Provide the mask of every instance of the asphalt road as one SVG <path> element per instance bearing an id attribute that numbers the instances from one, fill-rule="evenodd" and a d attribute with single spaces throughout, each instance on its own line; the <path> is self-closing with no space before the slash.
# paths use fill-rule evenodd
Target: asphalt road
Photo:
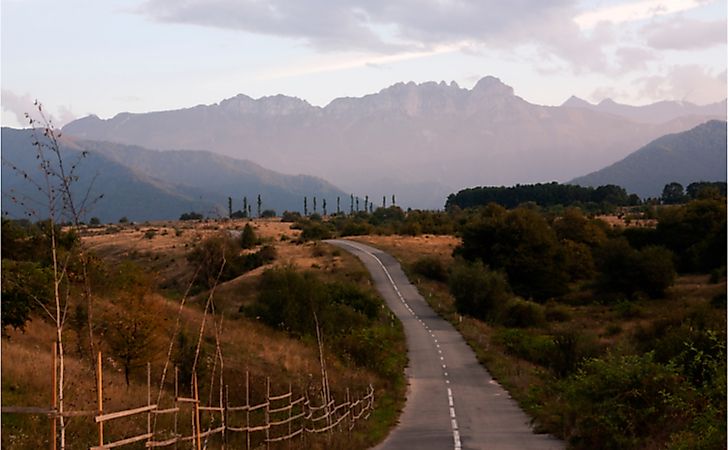
<path id="1" fill-rule="evenodd" d="M 404 327 L 408 349 L 409 365 L 406 371 L 409 384 L 406 404 L 398 425 L 376 450 L 507 449 L 519 450 L 538 449 L 563 449 L 565 444 L 551 436 L 534 433 L 529 424 L 529 419 L 505 391 L 477 361 L 474 353 L 455 329 L 433 311 L 404 274 L 398 262 L 388 254 L 367 245 L 345 240 L 329 240 L 330 244 L 337 246 L 357 256 L 368 269 L 378 290 Z"/>

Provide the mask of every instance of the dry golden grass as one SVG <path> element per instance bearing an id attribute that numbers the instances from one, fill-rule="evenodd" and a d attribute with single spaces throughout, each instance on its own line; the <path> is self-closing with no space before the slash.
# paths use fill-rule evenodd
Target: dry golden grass
<path id="1" fill-rule="evenodd" d="M 460 239 L 453 236 L 433 235 L 426 234 L 419 236 L 400 236 L 396 235 L 386 236 L 362 236 L 351 239 L 361 242 L 372 245 L 388 252 L 398 259 L 403 264 L 410 264 L 420 258 L 427 256 L 434 256 L 440 258 L 445 262 L 452 261 L 452 252 L 460 243 Z"/>
<path id="2" fill-rule="evenodd" d="M 224 378 L 230 393 L 230 404 L 245 404 L 245 372 L 250 374 L 252 399 L 262 400 L 266 377 L 270 378 L 273 392 L 286 392 L 290 383 L 298 393 L 316 388 L 322 382 L 316 342 L 298 340 L 241 315 L 237 310 L 255 298 L 258 280 L 263 271 L 274 265 L 290 265 L 319 273 L 322 278 L 329 280 L 347 278 L 369 288 L 368 275 L 356 258 L 321 244 L 294 244 L 300 231 L 290 229 L 290 224 L 272 220 L 250 221 L 263 243 L 275 246 L 278 257 L 272 264 L 256 269 L 217 286 L 213 299 L 216 324 L 222 317 L 223 325 L 220 341 L 224 362 Z M 177 277 L 183 279 L 174 291 L 156 289 L 146 295 L 146 300 L 156 311 L 158 336 L 152 361 L 152 397 L 156 401 L 162 371 L 179 312 L 179 301 L 192 269 L 185 257 L 193 243 L 225 230 L 242 230 L 248 220 L 218 222 L 170 222 L 89 229 L 82 234 L 83 245 L 111 267 L 125 260 L 131 260 L 141 265 L 152 277 L 156 286 L 167 285 Z M 2 382 L 3 405 L 30 406 L 47 406 L 50 401 L 51 351 L 55 333 L 54 327 L 40 318 L 34 318 L 23 333 L 12 331 L 2 341 Z M 200 398 L 217 400 L 219 389 L 218 379 L 219 363 L 215 361 L 215 334 L 211 315 L 203 314 L 208 292 L 189 298 L 179 317 L 182 328 L 196 341 L 205 316 L 203 364 L 206 376 L 200 386 Z M 75 333 L 68 328 L 64 333 L 66 353 L 66 410 L 96 410 L 94 366 L 88 355 L 78 355 Z M 146 370 L 142 367 L 133 370 L 130 386 L 126 386 L 121 364 L 105 349 L 104 354 L 104 410 L 113 411 L 144 405 L 147 401 Z M 370 383 L 380 387 L 384 381 L 367 371 L 350 367 L 329 354 L 327 358 L 328 374 L 335 398 L 343 401 L 347 387 L 354 393 L 363 393 Z M 47 446 L 47 433 L 34 435 L 26 428 L 33 423 L 47 423 L 47 419 L 33 416 L 3 415 L 2 445 L 11 448 L 37 448 Z M 68 430 L 69 436 L 82 447 L 96 439 L 96 428 L 91 417 L 72 418 Z M 125 307 L 123 294 L 97 294 L 94 310 L 96 319 L 102 320 Z M 144 416 L 137 419 L 116 421 L 107 427 L 107 441 L 139 433 L 147 424 Z M 174 372 L 170 367 L 161 404 L 172 405 Z M 344 442 L 337 448 L 348 448 Z"/>

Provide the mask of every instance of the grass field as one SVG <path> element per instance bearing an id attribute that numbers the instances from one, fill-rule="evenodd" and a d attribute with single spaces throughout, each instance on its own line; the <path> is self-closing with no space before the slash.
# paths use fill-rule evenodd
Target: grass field
<path id="1" fill-rule="evenodd" d="M 296 338 L 241 314 L 241 308 L 256 300 L 260 275 L 270 267 L 289 266 L 314 273 L 323 281 L 351 281 L 374 295 L 367 272 L 355 257 L 319 243 L 301 243 L 296 240 L 299 231 L 290 229 L 290 224 L 272 220 L 251 221 L 261 245 L 273 245 L 277 256 L 274 261 L 216 286 L 214 296 L 215 318 L 223 323 L 220 343 L 224 359 L 225 384 L 229 387 L 230 404 L 244 404 L 245 372 L 250 373 L 253 399 L 258 399 L 264 391 L 266 377 L 270 377 L 272 392 L 284 392 L 290 385 L 299 393 L 315 390 L 322 380 L 316 340 Z M 207 237 L 219 233 L 240 232 L 247 221 L 174 222 L 116 225 L 85 229 L 82 236 L 84 247 L 99 259 L 110 274 L 130 260 L 152 278 L 152 290 L 145 295 L 147 307 L 154 311 L 156 334 L 150 358 L 155 398 L 182 297 L 195 270 L 185 257 L 190 249 Z M 2 341 L 2 405 L 48 407 L 51 393 L 51 352 L 56 328 L 36 314 L 23 332 L 10 329 Z M 376 389 L 377 409 L 371 418 L 356 428 L 355 434 L 293 445 L 315 448 L 366 448 L 382 438 L 395 421 L 403 402 L 404 384 L 402 380 L 383 379 L 380 375 L 326 352 L 326 362 L 332 394 L 342 402 L 348 388 L 353 395 L 365 393 L 370 383 Z M 66 354 L 66 410 L 94 410 L 96 406 L 94 369 L 83 342 L 68 325 L 64 334 Z M 126 386 L 121 365 L 108 351 L 104 354 L 104 409 L 110 411 L 145 405 L 147 400 L 146 369 L 137 366 L 131 373 L 130 385 Z M 31 449 L 48 447 L 48 432 L 37 433 L 36 427 L 48 430 L 47 419 L 37 416 L 3 414 L 2 446 L 8 448 Z M 197 340 L 209 291 L 201 290 L 188 298 L 180 316 L 181 328 Z M 100 321 L 129 306 L 124 304 L 126 296 L 102 287 L 94 292 L 94 315 Z M 96 439 L 96 428 L 89 417 L 71 418 L 68 426 L 69 448 L 85 448 Z M 207 375 L 217 370 L 214 328 L 208 314 L 203 339 L 203 362 Z M 147 424 L 120 420 L 107 430 L 107 441 L 141 430 Z M 201 398 L 215 398 L 218 388 L 210 378 L 201 388 Z M 163 402 L 170 406 L 173 376 L 168 375 Z M 258 247 L 240 252 L 254 252 Z M 398 345 L 404 350 L 404 339 Z M 101 326 L 96 333 L 105 333 Z"/>

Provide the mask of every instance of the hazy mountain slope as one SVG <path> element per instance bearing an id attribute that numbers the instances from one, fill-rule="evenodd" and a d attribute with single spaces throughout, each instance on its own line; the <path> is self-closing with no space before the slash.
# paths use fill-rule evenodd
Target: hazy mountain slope
<path id="1" fill-rule="evenodd" d="M 726 100 L 705 105 L 696 105 L 688 102 L 664 101 L 642 106 L 634 106 L 617 103 L 610 99 L 606 99 L 597 104 L 592 104 L 582 99 L 572 96 L 561 106 L 589 109 L 594 111 L 612 114 L 640 122 L 653 124 L 666 122 L 687 116 L 718 117 L 725 117 L 726 111 Z"/>
<path id="2" fill-rule="evenodd" d="M 227 197 L 232 195 L 236 208 L 242 208 L 242 196 L 246 196 L 252 205 L 260 192 L 263 202 L 263 208 L 295 210 L 301 210 L 304 196 L 316 196 L 333 200 L 337 196 L 349 195 L 322 179 L 305 175 L 286 175 L 269 170 L 249 161 L 240 160 L 205 151 L 181 150 L 157 151 L 149 150 L 141 147 L 94 141 L 84 141 L 85 148 L 102 154 L 136 171 L 165 181 L 175 185 L 193 189 L 197 193 L 206 193 L 217 202 L 227 208 Z"/>
<path id="3" fill-rule="evenodd" d="M 587 186 L 597 186 L 607 184 L 617 184 L 643 197 L 656 197 L 660 195 L 665 184 L 675 181 L 687 186 L 690 182 L 703 181 L 726 181 L 726 148 L 728 144 L 726 134 L 726 121 L 711 121 L 684 132 L 667 135 L 653 141 L 622 160 L 603 169 L 575 179 L 569 183 Z"/>
<path id="4" fill-rule="evenodd" d="M 90 200 L 103 194 L 103 197 L 90 206 L 83 219 L 87 220 L 95 215 L 105 222 L 116 221 L 125 215 L 130 220 L 177 219 L 182 212 L 193 210 L 207 212 L 215 207 L 212 202 L 198 199 L 181 193 L 173 186 L 134 171 L 97 153 L 92 152 L 80 162 L 78 171 L 79 181 L 74 184 L 74 195 L 76 199 L 83 199 L 88 190 Z M 10 217 L 17 218 L 25 216 L 29 210 L 35 212 L 33 220 L 48 216 L 47 200 L 40 196 L 36 189 L 16 171 L 12 169 L 12 165 L 24 171 L 38 181 L 42 181 L 35 150 L 32 145 L 33 139 L 30 130 L 18 130 L 2 128 L 2 212 Z M 62 149 L 66 163 L 78 160 L 79 154 L 84 148 L 76 143 L 63 139 Z M 12 200 L 12 196 L 22 200 L 24 205 Z"/>
<path id="5" fill-rule="evenodd" d="M 284 96 L 266 97 L 256 100 L 240 95 L 213 105 L 144 114 L 120 114 L 109 120 L 89 117 L 67 124 L 63 132 L 85 138 L 133 144 L 160 149 L 197 148 L 246 159 L 283 173 L 308 173 L 320 176 L 347 190 L 375 198 L 395 193 L 403 206 L 440 208 L 447 193 L 472 185 L 497 185 L 569 179 L 619 160 L 631 151 L 666 133 L 685 130 L 705 121 L 705 117 L 690 116 L 658 124 L 639 123 L 616 115 L 584 108 L 535 106 L 514 95 L 512 88 L 491 77 L 484 77 L 470 90 L 461 88 L 454 83 L 398 83 L 377 93 L 358 98 L 339 98 L 323 108 L 315 107 L 302 100 Z"/>
<path id="6" fill-rule="evenodd" d="M 89 212 L 86 219 L 95 216 L 106 222 L 115 221 L 124 215 L 131 220 L 177 219 L 183 212 L 196 211 L 208 215 L 227 215 L 227 197 L 232 195 L 234 209 L 242 209 L 242 197 L 247 196 L 255 214 L 257 194 L 261 194 L 263 208 L 276 209 L 279 213 L 286 209 L 301 209 L 303 195 L 324 197 L 328 196 L 330 205 L 334 203 L 336 195 L 346 195 L 325 181 L 310 176 L 287 176 L 270 171 L 250 162 L 236 160 L 207 152 L 183 151 L 153 151 L 140 147 L 64 138 L 62 144 L 67 160 L 74 161 L 80 151 L 86 150 L 90 153 L 80 164 L 77 197 L 84 195 L 90 181 L 94 180 L 91 198 L 103 194 L 103 198 L 97 202 Z M 38 172 L 30 130 L 18 130 L 2 128 L 2 147 L 3 163 L 2 174 L 3 212 L 15 217 L 21 217 L 27 209 L 10 200 L 12 196 L 38 198 L 32 186 L 10 167 L 14 165 L 32 174 Z M 45 209 L 38 208 L 40 216 L 45 213 Z"/>

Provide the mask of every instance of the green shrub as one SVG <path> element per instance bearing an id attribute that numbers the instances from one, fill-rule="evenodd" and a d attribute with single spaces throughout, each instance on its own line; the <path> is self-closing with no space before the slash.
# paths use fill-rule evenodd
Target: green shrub
<path id="1" fill-rule="evenodd" d="M 51 267 L 45 267 L 38 263 L 27 261 L 18 261 L 2 259 L 2 293 L 0 297 L 2 313 L 2 333 L 6 333 L 6 328 L 11 326 L 22 331 L 32 312 L 41 310 L 46 305 L 51 305 L 53 296 L 53 273 Z"/>
<path id="2" fill-rule="evenodd" d="M 452 267 L 449 277 L 449 289 L 455 299 L 455 306 L 458 312 L 483 320 L 490 319 L 494 311 L 505 303 L 511 296 L 510 289 L 505 277 L 502 273 L 490 270 L 478 261 L 474 263 L 458 262 Z"/>
<path id="3" fill-rule="evenodd" d="M 340 232 L 341 236 L 352 236 L 367 235 L 372 233 L 373 228 L 370 224 L 366 222 L 361 220 L 351 219 L 347 219 L 343 224 L 342 228 L 340 228 Z"/>
<path id="4" fill-rule="evenodd" d="M 646 247 L 641 250 L 634 250 L 625 239 L 613 239 L 605 244 L 599 251 L 599 267 L 601 271 L 597 284 L 599 291 L 605 293 L 621 293 L 630 296 L 638 292 L 643 292 L 653 298 L 662 296 L 667 288 L 672 285 L 676 276 L 672 259 L 672 253 L 667 249 L 660 247 Z"/>
<path id="5" fill-rule="evenodd" d="M 547 362 L 546 365 L 557 377 L 563 378 L 573 373 L 585 359 L 596 356 L 599 351 L 598 345 L 589 335 L 583 334 L 573 330 L 567 329 L 555 332 L 552 337 L 552 346 L 548 348 L 545 357 Z"/>
<path id="6" fill-rule="evenodd" d="M 297 222 L 301 220 L 302 218 L 301 213 L 297 212 L 284 211 L 281 217 L 281 222 Z"/>
<path id="7" fill-rule="evenodd" d="M 254 230 L 250 223 L 246 223 L 244 228 L 241 234 L 240 244 L 243 249 L 249 249 L 254 247 L 257 243 L 258 239 Z"/>
<path id="8" fill-rule="evenodd" d="M 507 327 L 524 328 L 541 326 L 545 321 L 544 307 L 538 304 L 518 298 L 513 298 L 507 301 L 501 313 L 500 322 Z"/>
<path id="9" fill-rule="evenodd" d="M 621 356 L 610 354 L 603 358 L 589 360 L 574 376 L 562 381 L 564 417 L 564 429 L 570 445 L 576 448 L 625 449 L 636 449 L 661 446 L 649 440 L 665 436 L 665 430 L 675 429 L 676 425 L 687 418 L 690 412 L 689 403 L 694 393 L 674 368 L 654 362 L 652 353 L 639 356 Z"/>
<path id="10" fill-rule="evenodd" d="M 725 309 L 727 304 L 727 297 L 725 292 L 721 292 L 723 293 L 716 294 L 710 301 L 711 306 L 712 306 L 716 308 Z"/>
<path id="11" fill-rule="evenodd" d="M 551 337 L 547 335 L 537 334 L 525 330 L 508 328 L 498 330 L 494 336 L 494 341 L 503 346 L 508 354 L 519 357 L 532 363 L 547 367 L 548 361 L 548 356 L 552 351 L 554 345 Z"/>
<path id="12" fill-rule="evenodd" d="M 194 212 L 190 212 L 188 213 L 184 213 L 180 216 L 179 220 L 183 221 L 192 220 L 199 220 L 203 219 L 203 215 L 199 213 Z"/>
<path id="13" fill-rule="evenodd" d="M 448 275 L 447 270 L 441 260 L 441 259 L 434 256 L 425 256 L 415 261 L 412 265 L 413 272 L 435 281 L 439 281 L 443 282 L 447 281 Z"/>
<path id="14" fill-rule="evenodd" d="M 302 223 L 302 229 L 301 238 L 303 241 L 314 240 L 320 240 L 329 239 L 333 236 L 330 228 L 328 224 L 321 222 L 317 222 L 307 221 Z"/>
<path id="15" fill-rule="evenodd" d="M 259 266 L 266 264 L 275 259 L 276 251 L 274 247 L 269 245 L 262 246 L 257 252 L 241 255 L 239 248 L 240 242 L 227 233 L 222 232 L 207 238 L 196 245 L 187 255 L 187 260 L 200 269 L 196 282 L 197 286 L 208 288 L 212 287 L 216 281 L 223 282 L 234 278 Z"/>
<path id="16" fill-rule="evenodd" d="M 567 307 L 557 304 L 553 302 L 546 303 L 545 312 L 545 319 L 549 322 L 565 322 L 571 320 L 571 315 Z"/>
<path id="17" fill-rule="evenodd" d="M 400 349 L 392 347 L 391 342 L 400 340 L 401 329 L 384 320 L 381 314 L 382 301 L 351 282 L 324 283 L 311 273 L 299 273 L 292 266 L 266 270 L 261 277 L 258 298 L 253 305 L 242 308 L 242 312 L 251 317 L 256 317 L 269 325 L 286 331 L 296 336 L 316 337 L 316 320 L 326 343 L 338 354 L 358 365 L 388 376 L 395 376 L 402 366 L 401 359 L 406 356 Z"/>

